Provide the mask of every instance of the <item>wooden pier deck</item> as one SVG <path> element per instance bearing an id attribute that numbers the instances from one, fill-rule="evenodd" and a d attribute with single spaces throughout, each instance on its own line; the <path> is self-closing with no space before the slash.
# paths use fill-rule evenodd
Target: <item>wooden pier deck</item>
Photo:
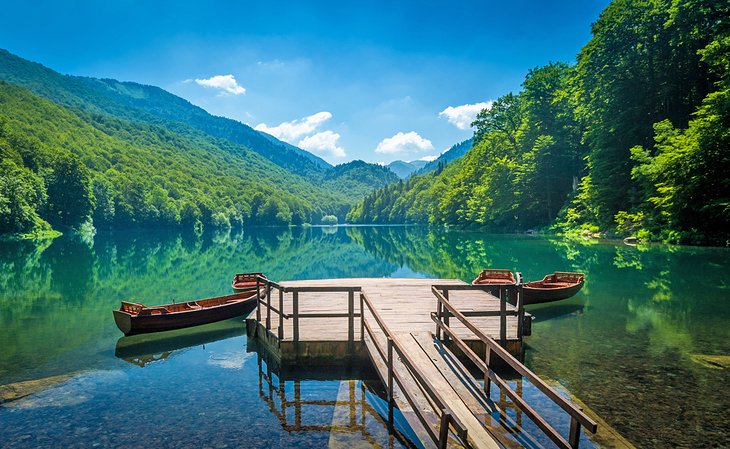
<path id="1" fill-rule="evenodd" d="M 529 315 L 525 314 L 521 301 L 521 284 L 483 287 L 475 287 L 454 279 L 354 278 L 275 282 L 266 280 L 267 294 L 259 300 L 258 309 L 247 318 L 248 333 L 264 344 L 282 365 L 313 364 L 340 364 L 344 361 L 369 361 L 376 369 L 388 392 L 388 403 L 399 408 L 425 447 L 468 447 L 479 448 L 522 447 L 529 438 L 504 425 L 506 416 L 488 397 L 492 383 L 504 393 L 560 448 L 578 448 L 581 426 L 595 433 L 595 423 L 526 368 L 512 354 L 521 354 L 523 335 L 529 333 Z M 506 363 L 526 378 L 570 415 L 570 436 L 563 438 L 495 373 L 492 367 L 496 360 Z M 455 347 L 484 374 L 483 381 L 474 377 L 451 351 Z M 517 298 L 516 306 L 507 302 L 508 290 Z"/>
<path id="2" fill-rule="evenodd" d="M 435 331 L 436 327 L 429 313 L 436 311 L 436 299 L 431 291 L 431 285 L 467 286 L 463 281 L 450 279 L 370 278 L 336 279 L 293 281 L 284 281 L 277 284 L 287 291 L 282 292 L 283 315 L 279 314 L 277 291 L 272 292 L 272 309 L 262 308 L 260 323 L 265 327 L 267 317 L 270 324 L 268 332 L 284 361 L 293 362 L 299 357 L 310 363 L 319 353 L 327 360 L 346 355 L 349 336 L 348 319 L 348 288 L 353 290 L 353 319 L 359 320 L 359 291 L 366 292 L 389 327 L 395 331 L 422 332 Z M 450 300 L 461 310 L 468 313 L 487 313 L 493 316 L 473 316 L 472 321 L 494 339 L 500 337 L 500 321 L 497 315 L 500 310 L 500 301 L 492 295 L 480 290 L 451 291 Z M 518 334 L 518 319 L 515 306 L 506 303 L 505 310 L 510 315 L 506 317 L 506 338 L 509 349 L 516 354 L 521 350 L 521 338 Z M 459 323 L 453 327 L 458 335 L 468 341 L 476 341 L 471 332 Z M 354 341 L 361 341 L 361 327 L 357 322 L 352 330 Z M 298 291 L 298 320 L 294 320 L 294 291 Z M 295 340 L 300 348 L 295 350 Z M 338 289 L 338 291 L 325 291 L 329 289 Z"/>

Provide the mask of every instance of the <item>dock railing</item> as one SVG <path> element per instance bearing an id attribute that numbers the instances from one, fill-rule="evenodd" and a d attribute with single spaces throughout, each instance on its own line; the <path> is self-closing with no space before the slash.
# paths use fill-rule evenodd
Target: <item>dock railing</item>
<path id="1" fill-rule="evenodd" d="M 367 309 L 387 341 L 384 349 L 376 336 L 375 330 L 365 318 L 363 312 L 361 316 L 362 340 L 368 335 L 378 354 L 387 367 L 387 380 L 386 384 L 388 405 L 392 408 L 394 401 L 394 382 L 398 383 L 402 391 L 407 392 L 406 380 L 402 376 L 402 371 L 395 370 L 395 361 L 397 356 L 408 373 L 426 395 L 439 414 L 438 433 L 434 431 L 427 419 L 426 413 L 409 393 L 403 394 L 434 443 L 441 449 L 447 446 L 450 425 L 463 443 L 467 442 L 467 429 L 464 425 L 452 411 L 443 397 L 428 381 L 426 376 L 405 350 L 399 339 L 388 327 L 378 313 L 366 293 L 360 292 L 361 310 Z"/>
<path id="2" fill-rule="evenodd" d="M 351 353 L 354 349 L 355 318 L 362 317 L 362 304 L 359 312 L 355 311 L 355 292 L 361 292 L 361 286 L 317 286 L 287 287 L 261 276 L 256 276 L 257 305 L 256 316 L 257 321 L 261 323 L 263 314 L 265 311 L 265 326 L 267 331 L 271 331 L 271 322 L 272 312 L 278 316 L 277 336 L 280 342 L 285 339 L 284 320 L 292 319 L 292 340 L 295 346 L 299 344 L 300 338 L 299 332 L 300 326 L 300 319 L 313 318 L 348 318 L 348 348 Z M 324 313 L 300 312 L 300 293 L 331 293 L 338 292 L 347 293 L 347 313 Z M 287 292 L 292 294 L 292 312 L 287 314 L 284 310 L 284 296 Z M 272 304 L 272 290 L 276 290 L 278 294 L 278 305 Z M 262 285 L 266 293 L 261 297 Z"/>
<path id="3" fill-rule="evenodd" d="M 594 434 L 597 429 L 597 423 L 589 417 L 578 407 L 561 396 L 552 388 L 515 358 L 498 343 L 475 326 L 467 317 L 471 313 L 459 311 L 448 299 L 448 291 L 468 286 L 433 286 L 432 291 L 438 301 L 437 312 L 431 312 L 431 319 L 436 323 L 438 336 L 443 334 L 445 339 L 450 338 L 453 342 L 474 364 L 484 375 L 484 388 L 486 396 L 490 396 L 490 388 L 492 381 L 512 400 L 514 404 L 534 422 L 556 446 L 562 449 L 578 449 L 581 426 Z M 570 416 L 570 433 L 567 440 L 550 425 L 492 369 L 492 355 L 496 355 L 536 387 Z M 456 318 L 480 340 L 487 346 L 484 361 L 456 334 L 449 324 L 449 316 Z M 501 300 L 500 314 L 501 322 L 500 339 L 505 340 L 506 317 L 504 296 Z M 516 313 L 524 315 L 524 309 L 521 305 L 521 286 L 518 281 L 518 304 Z M 501 290 L 507 286 L 497 286 Z"/>
<path id="4" fill-rule="evenodd" d="M 525 312 L 524 305 L 521 273 L 517 273 L 517 281 L 515 284 L 455 285 L 433 285 L 431 290 L 435 289 L 440 292 L 443 297 L 448 300 L 450 291 L 472 291 L 477 290 L 489 293 L 500 300 L 500 306 L 499 311 L 465 311 L 461 313 L 465 316 L 470 317 L 500 316 L 500 324 L 499 331 L 501 344 L 505 346 L 507 339 L 507 316 L 517 316 L 517 338 L 521 341 L 524 334 L 525 320 Z M 449 323 L 449 313 L 444 307 L 440 301 L 437 301 L 437 309 L 436 314 L 447 326 Z M 441 340 L 442 334 L 441 329 L 437 326 L 436 333 L 437 337 Z M 508 303 L 515 307 L 507 308 Z M 448 336 L 444 336 L 444 340 L 448 340 Z"/>

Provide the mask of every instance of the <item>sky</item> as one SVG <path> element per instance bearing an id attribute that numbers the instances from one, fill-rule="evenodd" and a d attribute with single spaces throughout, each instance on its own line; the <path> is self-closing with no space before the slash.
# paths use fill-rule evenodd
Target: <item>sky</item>
<path id="1" fill-rule="evenodd" d="M 432 159 L 451 146 L 472 136 L 471 121 L 490 102 L 509 92 L 517 92 L 529 69 L 558 61 L 573 63 L 578 52 L 590 40 L 590 29 L 609 0 L 502 1 L 440 0 L 402 1 L 189 1 L 110 0 L 106 1 L 9 1 L 3 2 L 3 23 L 0 27 L 0 47 L 65 74 L 109 78 L 159 86 L 214 114 L 235 119 L 307 150 L 334 164 L 360 159 L 380 164 L 398 160 Z"/>

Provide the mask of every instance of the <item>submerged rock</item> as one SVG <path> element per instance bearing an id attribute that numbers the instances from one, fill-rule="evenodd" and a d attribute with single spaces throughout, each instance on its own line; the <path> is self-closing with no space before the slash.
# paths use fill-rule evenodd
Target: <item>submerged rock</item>
<path id="1" fill-rule="evenodd" d="M 694 354 L 690 355 L 691 360 L 707 368 L 716 369 L 725 369 L 730 368 L 730 355 L 716 355 Z"/>
<path id="2" fill-rule="evenodd" d="M 68 374 L 58 375 L 39 379 L 24 381 L 3 385 L 0 386 L 0 404 L 17 400 L 38 392 L 49 388 L 67 380 L 79 373 L 70 373 Z"/>

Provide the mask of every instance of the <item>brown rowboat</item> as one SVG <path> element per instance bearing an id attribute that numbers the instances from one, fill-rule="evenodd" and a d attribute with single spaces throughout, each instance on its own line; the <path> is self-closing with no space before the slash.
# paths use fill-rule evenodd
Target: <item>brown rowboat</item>
<path id="1" fill-rule="evenodd" d="M 119 309 L 112 311 L 118 328 L 127 336 L 139 334 L 165 331 L 190 327 L 219 321 L 246 314 L 256 307 L 257 293 L 254 285 L 254 290 L 223 296 L 193 301 L 161 305 L 148 307 L 143 304 L 123 301 Z M 262 296 L 265 292 L 262 287 L 260 291 Z"/>
<path id="2" fill-rule="evenodd" d="M 525 305 L 536 304 L 561 300 L 566 299 L 576 294 L 584 286 L 584 274 L 580 273 L 566 272 L 557 272 L 545 276 L 542 280 L 530 282 L 523 284 L 523 298 Z M 516 284 L 516 280 L 510 270 L 495 269 L 487 269 L 482 271 L 472 283 L 474 285 Z"/>
<path id="3" fill-rule="evenodd" d="M 511 270 L 501 269 L 485 269 L 473 280 L 472 284 L 475 285 L 509 284 L 515 284 L 516 282 L 515 278 Z"/>
<path id="4" fill-rule="evenodd" d="M 232 289 L 237 292 L 241 292 L 246 291 L 255 290 L 257 282 L 256 277 L 258 276 L 266 279 L 266 276 L 262 273 L 239 273 L 234 276 L 232 283 Z"/>
<path id="5" fill-rule="evenodd" d="M 531 304 L 536 304 L 566 299 L 576 294 L 584 286 L 584 274 L 571 272 L 557 272 L 545 276 L 542 280 L 525 283 L 523 287 L 523 293 L 526 305 Z"/>

